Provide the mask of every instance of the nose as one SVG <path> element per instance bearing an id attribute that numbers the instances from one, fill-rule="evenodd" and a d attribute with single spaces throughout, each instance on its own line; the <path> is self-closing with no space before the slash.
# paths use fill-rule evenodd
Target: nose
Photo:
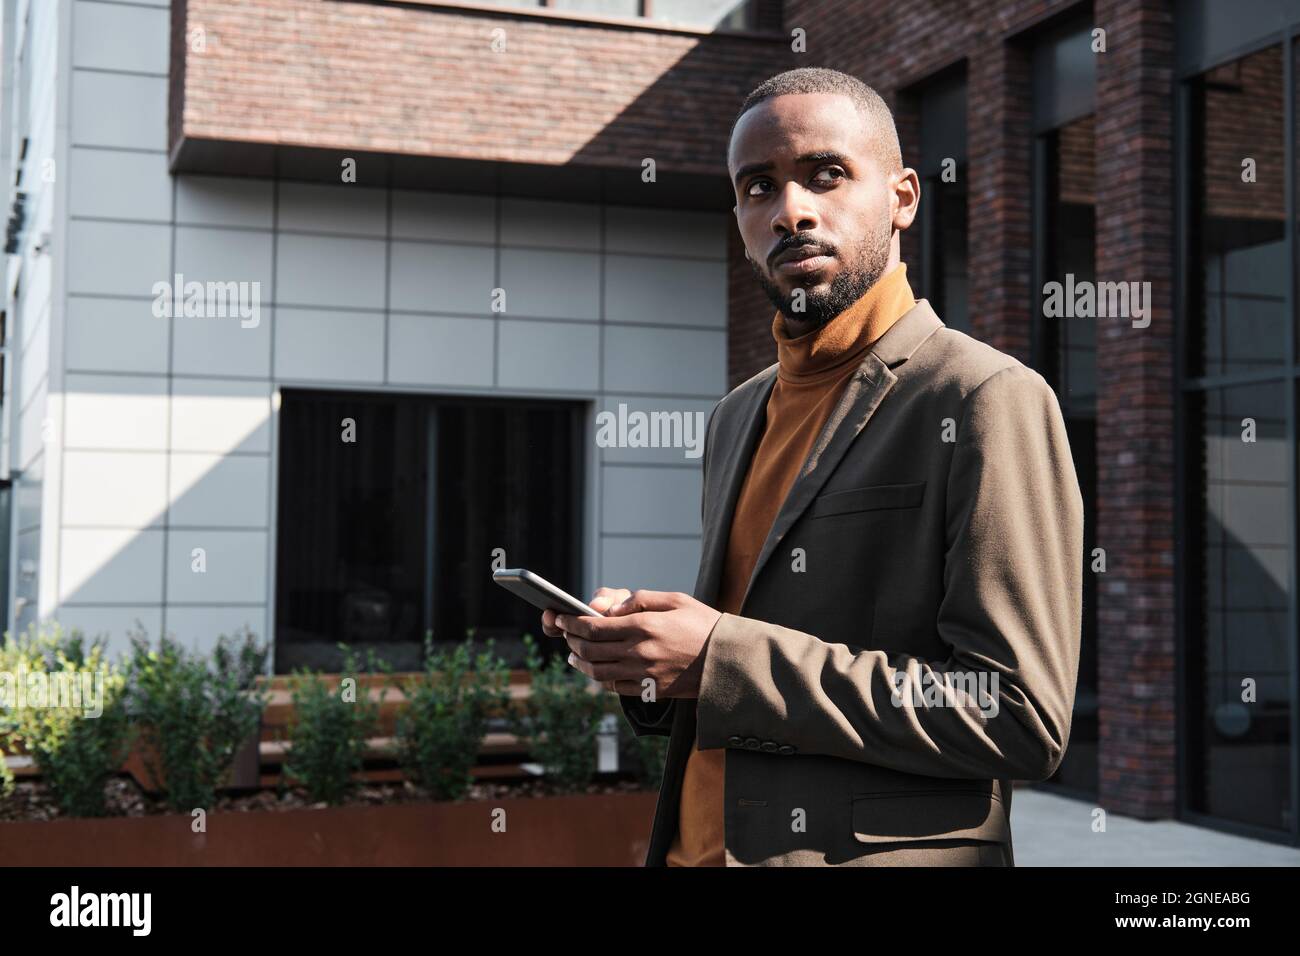
<path id="1" fill-rule="evenodd" d="M 780 193 L 772 213 L 771 226 L 773 234 L 779 238 L 798 233 L 817 229 L 820 224 L 816 209 L 813 203 L 813 194 L 792 181 L 785 184 Z"/>

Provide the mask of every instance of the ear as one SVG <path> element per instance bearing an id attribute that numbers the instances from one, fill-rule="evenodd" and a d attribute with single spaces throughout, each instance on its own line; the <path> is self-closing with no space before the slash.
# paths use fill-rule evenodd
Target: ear
<path id="1" fill-rule="evenodd" d="M 895 229 L 903 231 L 910 227 L 914 221 L 918 210 L 920 199 L 920 190 L 919 177 L 913 168 L 905 168 L 892 179 L 891 205 L 892 209 L 892 224 Z"/>

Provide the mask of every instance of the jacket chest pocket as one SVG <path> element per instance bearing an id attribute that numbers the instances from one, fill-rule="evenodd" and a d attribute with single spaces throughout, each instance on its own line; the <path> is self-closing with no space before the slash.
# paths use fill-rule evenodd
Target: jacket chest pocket
<path id="1" fill-rule="evenodd" d="M 814 499 L 807 512 L 807 516 L 813 519 L 831 516 L 873 511 L 884 511 L 917 508 L 923 501 L 926 482 L 869 486 L 828 493 Z"/>

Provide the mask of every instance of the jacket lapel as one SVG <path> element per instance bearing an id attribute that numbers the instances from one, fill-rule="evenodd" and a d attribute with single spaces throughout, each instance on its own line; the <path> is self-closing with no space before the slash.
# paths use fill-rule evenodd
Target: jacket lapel
<path id="1" fill-rule="evenodd" d="M 832 411 L 777 514 L 753 569 L 740 610 L 742 615 L 750 592 L 762 569 L 785 535 L 821 490 L 828 478 L 898 379 L 892 368 L 906 361 L 926 338 L 943 325 L 925 300 L 919 300 L 916 305 L 896 321 L 869 352 L 846 384 L 837 405 Z M 753 453 L 750 445 L 740 465 L 728 464 L 740 471 L 739 479 L 729 474 L 728 478 L 737 482 L 737 488 L 729 493 L 724 527 L 730 527 L 739 482 L 743 479 Z M 765 406 L 770 387 L 763 391 Z"/>
<path id="2" fill-rule="evenodd" d="M 755 450 L 766 425 L 766 405 L 776 381 L 776 365 L 766 371 L 747 393 L 737 396 L 741 402 L 735 414 L 735 440 L 728 441 L 723 447 L 716 487 L 722 505 L 706 515 L 701 551 L 701 563 L 694 597 L 711 606 L 716 602 L 725 560 L 731 525 L 737 500 Z M 711 490 L 707 486 L 703 491 L 707 501 Z"/>

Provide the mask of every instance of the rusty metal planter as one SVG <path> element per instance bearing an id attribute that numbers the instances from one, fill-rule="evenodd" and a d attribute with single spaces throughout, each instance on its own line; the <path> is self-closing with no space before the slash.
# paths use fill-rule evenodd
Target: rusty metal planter
<path id="1" fill-rule="evenodd" d="M 177 814 L 143 817 L 90 818 L 0 823 L 0 866 L 640 866 L 644 859 L 655 802 L 654 792 L 448 802 L 433 802 L 279 811 L 209 813 L 206 833 L 192 833 L 190 815 Z M 504 810 L 505 832 L 493 829 Z"/>

